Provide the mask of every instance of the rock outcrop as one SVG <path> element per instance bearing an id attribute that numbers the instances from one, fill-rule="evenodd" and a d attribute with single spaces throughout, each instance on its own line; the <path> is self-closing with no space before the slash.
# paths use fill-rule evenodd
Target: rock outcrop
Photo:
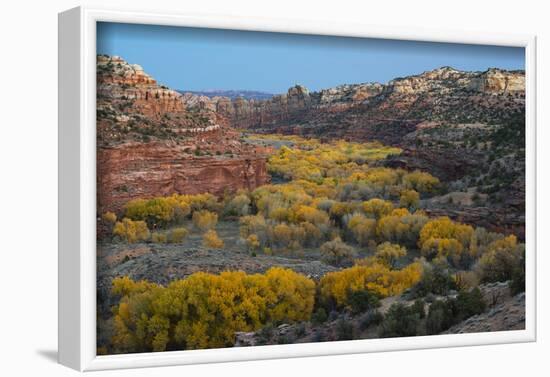
<path id="1" fill-rule="evenodd" d="M 198 108 L 189 109 L 182 94 L 160 85 L 139 66 L 129 64 L 119 57 L 102 56 L 98 57 L 97 74 L 97 193 L 98 213 L 108 211 L 120 211 L 124 203 L 132 199 L 169 195 L 175 193 L 184 194 L 211 193 L 220 195 L 227 191 L 235 191 L 242 188 L 253 189 L 270 181 L 266 166 L 266 156 L 262 148 L 242 142 L 223 116 L 200 104 L 202 99 L 198 98 L 195 104 Z"/>
<path id="2" fill-rule="evenodd" d="M 159 86 L 155 80 L 145 72 L 142 67 L 136 64 L 129 64 L 121 58 L 117 56 L 110 57 L 102 55 L 97 57 L 97 95 L 99 100 L 106 99 L 112 104 L 121 101 L 132 101 L 132 112 L 139 113 L 148 117 L 161 117 L 164 113 L 181 112 L 185 112 L 185 107 L 181 94 L 164 86 Z"/>
<path id="3" fill-rule="evenodd" d="M 321 131 L 325 120 L 329 126 L 337 126 L 341 119 L 324 114 L 342 113 L 347 120 L 354 117 L 345 128 L 350 129 L 357 125 L 364 129 L 395 122 L 412 121 L 418 123 L 429 118 L 452 120 L 457 111 L 452 108 L 465 99 L 465 106 L 479 107 L 474 111 L 480 119 L 481 113 L 495 104 L 488 96 L 514 96 L 518 105 L 522 105 L 525 88 L 525 76 L 523 71 L 509 71 L 493 68 L 483 72 L 470 72 L 457 70 L 450 67 L 443 67 L 417 75 L 394 79 L 386 84 L 370 83 L 344 85 L 315 92 L 309 92 L 305 87 L 298 85 L 292 87 L 284 94 L 274 96 L 266 100 L 249 100 L 242 98 L 212 97 L 200 96 L 189 93 L 184 93 L 183 100 L 189 108 L 198 107 L 215 111 L 227 118 L 233 126 L 240 128 L 269 129 L 283 129 L 288 132 L 299 131 L 314 132 L 314 127 L 307 127 L 319 122 Z M 364 116 L 357 116 L 358 111 Z M 354 136 L 361 136 L 359 132 Z"/>
<path id="4" fill-rule="evenodd" d="M 187 194 L 209 193 L 220 195 L 227 191 L 233 192 L 239 189 L 253 189 L 270 181 L 266 168 L 265 156 L 252 154 L 236 155 L 232 158 L 224 156 L 217 157 L 207 156 L 197 157 L 191 153 L 193 147 L 171 142 L 151 142 L 149 143 L 127 143 L 98 150 L 98 210 L 102 213 L 108 210 L 120 210 L 124 203 L 132 199 L 171 195 L 172 193 Z"/>
<path id="5" fill-rule="evenodd" d="M 478 91 L 493 93 L 500 93 L 525 92 L 525 76 L 523 72 L 515 71 L 508 71 L 492 68 L 482 74 L 475 77 L 471 82 L 470 87 Z"/>

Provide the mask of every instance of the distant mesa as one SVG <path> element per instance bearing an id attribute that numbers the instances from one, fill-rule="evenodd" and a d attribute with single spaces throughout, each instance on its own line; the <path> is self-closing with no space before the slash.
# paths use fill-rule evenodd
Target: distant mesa
<path id="1" fill-rule="evenodd" d="M 260 91 L 248 90 L 208 90 L 200 91 L 180 90 L 177 91 L 182 94 L 189 93 L 199 96 L 204 96 L 209 98 L 220 97 L 226 97 L 232 100 L 239 98 L 243 98 L 249 100 L 264 100 L 272 98 L 274 94 Z"/>

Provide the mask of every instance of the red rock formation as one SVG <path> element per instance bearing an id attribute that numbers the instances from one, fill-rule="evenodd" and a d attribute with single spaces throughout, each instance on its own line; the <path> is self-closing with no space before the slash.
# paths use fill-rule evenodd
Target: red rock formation
<path id="1" fill-rule="evenodd" d="M 197 102 L 199 109 L 187 110 L 181 94 L 158 84 L 137 65 L 131 65 L 118 57 L 98 56 L 97 77 L 97 191 L 98 214 L 110 210 L 119 211 L 125 203 L 131 199 L 170 195 L 174 193 L 185 194 L 209 193 L 222 194 L 243 188 L 253 189 L 270 181 L 266 166 L 266 154 L 257 147 L 241 142 L 238 133 L 229 126 L 229 122 L 224 116 L 201 104 L 201 98 Z"/>
<path id="2" fill-rule="evenodd" d="M 156 81 L 150 76 L 144 72 L 142 67 L 136 64 L 131 65 L 125 62 L 122 58 L 115 56 L 111 57 L 103 56 L 98 56 L 97 71 L 97 91 L 99 99 L 107 98 L 110 104 L 122 101 L 132 101 L 132 112 L 137 113 L 150 117 L 158 117 L 167 112 L 185 112 L 185 106 L 180 93 L 158 85 Z"/>
<path id="3" fill-rule="evenodd" d="M 150 143 L 127 143 L 99 149 L 97 157 L 97 188 L 98 213 L 103 213 L 108 210 L 120 210 L 124 204 L 131 199 L 170 195 L 174 193 L 185 194 L 211 193 L 221 195 L 228 191 L 233 192 L 239 189 L 252 189 L 269 182 L 264 155 L 255 155 L 235 156 L 234 158 L 205 156 L 197 157 L 186 152 L 187 147 L 171 142 L 152 142 Z"/>

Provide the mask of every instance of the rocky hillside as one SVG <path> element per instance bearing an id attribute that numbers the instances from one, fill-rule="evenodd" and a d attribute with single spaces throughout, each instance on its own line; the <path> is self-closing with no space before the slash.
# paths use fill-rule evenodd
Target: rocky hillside
<path id="1" fill-rule="evenodd" d="M 395 79 L 386 84 L 370 83 L 344 85 L 311 93 L 305 87 L 298 85 L 291 88 L 285 93 L 264 101 L 239 98 L 232 100 L 226 97 L 201 97 L 188 93 L 183 96 L 188 107 L 201 106 L 225 115 L 235 127 L 285 131 L 291 133 L 375 138 L 388 142 L 398 142 L 420 122 L 428 120 L 436 120 L 455 123 L 476 122 L 494 122 L 506 119 L 523 108 L 525 84 L 524 71 L 508 71 L 497 69 L 490 69 L 484 72 L 466 72 L 445 67 L 413 76 Z"/>
<path id="2" fill-rule="evenodd" d="M 386 84 L 370 83 L 343 85 L 313 93 L 299 85 L 290 88 L 287 93 L 263 101 L 238 98 L 196 96 L 187 92 L 182 97 L 188 109 L 208 110 L 221 116 L 236 128 L 247 128 L 258 132 L 294 134 L 324 138 L 342 138 L 350 140 L 378 140 L 401 148 L 403 153 L 382 163 L 388 166 L 429 171 L 446 183 L 449 193 L 469 193 L 475 199 L 466 206 L 453 202 L 454 195 L 447 197 L 448 201 L 433 210 L 462 221 L 485 226 L 494 231 L 514 232 L 522 237 L 524 232 L 525 188 L 525 76 L 523 71 L 509 71 L 493 68 L 483 72 L 464 72 L 447 66 L 417 75 L 394 79 Z"/>
<path id="3" fill-rule="evenodd" d="M 107 210 L 119 210 L 122 204 L 134 198 L 145 198 L 175 193 L 186 194 L 207 192 L 222 194 L 225 190 L 252 189 L 269 181 L 265 163 L 266 157 L 262 147 L 250 145 L 240 139 L 238 133 L 232 129 L 225 118 L 207 109 L 188 108 L 181 94 L 158 83 L 139 66 L 130 64 L 119 57 L 99 55 L 97 59 L 97 109 L 98 211 L 102 213 Z"/>
<path id="4" fill-rule="evenodd" d="M 358 339 L 368 339 L 379 338 L 379 323 L 388 312 L 392 304 L 400 303 L 410 307 L 414 304 L 414 300 L 409 300 L 403 295 L 386 298 L 380 301 L 380 306 L 377 310 L 356 314 L 348 312 L 339 313 L 333 312 L 331 317 L 324 323 L 306 322 L 291 324 L 282 324 L 276 327 L 265 328 L 255 332 L 239 332 L 235 334 L 236 339 L 235 346 L 240 347 L 270 344 L 301 343 Z M 484 312 L 470 317 L 440 333 L 442 334 L 456 334 L 519 330 L 525 329 L 525 292 L 519 293 L 514 296 L 510 294 L 509 282 L 499 282 L 480 285 L 480 289 L 483 300 L 487 306 Z M 457 292 L 453 291 L 447 296 L 437 296 L 432 299 L 443 300 L 456 298 Z M 425 313 L 429 313 L 431 303 L 427 301 L 424 305 Z M 348 334 L 342 330 L 342 322 L 348 326 Z"/>

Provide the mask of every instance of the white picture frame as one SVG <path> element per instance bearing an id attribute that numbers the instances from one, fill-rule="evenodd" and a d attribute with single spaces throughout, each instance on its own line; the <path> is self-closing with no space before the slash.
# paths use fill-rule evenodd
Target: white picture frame
<path id="1" fill-rule="evenodd" d="M 81 371 L 235 361 L 314 356 L 493 344 L 536 341 L 536 335 L 536 267 L 535 207 L 536 199 L 535 162 L 536 112 L 536 36 L 493 33 L 448 32 L 439 30 L 382 28 L 362 24 L 320 23 L 314 21 L 262 18 L 253 19 L 234 16 L 186 14 L 182 15 L 80 7 L 59 14 L 59 291 L 59 363 Z M 95 119 L 96 79 L 96 22 L 113 22 L 295 33 L 474 44 L 523 47 L 525 51 L 526 101 L 526 321 L 524 330 L 469 334 L 439 335 L 403 338 L 379 339 L 232 348 L 100 356 L 96 355 L 96 127 Z"/>

